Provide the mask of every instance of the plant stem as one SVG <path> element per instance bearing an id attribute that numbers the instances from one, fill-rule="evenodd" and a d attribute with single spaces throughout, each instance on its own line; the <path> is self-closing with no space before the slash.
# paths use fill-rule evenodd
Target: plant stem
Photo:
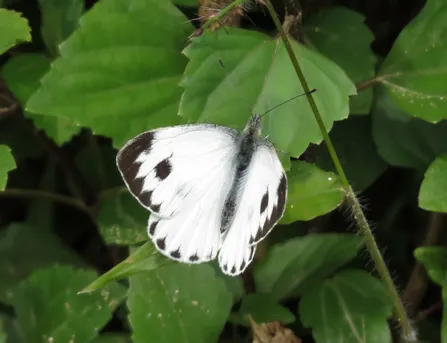
<path id="1" fill-rule="evenodd" d="M 17 189 L 9 188 L 0 192 L 0 197 L 16 197 L 32 199 L 44 199 L 61 203 L 78 209 L 91 216 L 91 211 L 78 199 L 54 193 L 44 192 L 46 191 L 23 189 Z"/>
<path id="2" fill-rule="evenodd" d="M 360 83 L 356 85 L 357 92 L 359 92 L 363 91 L 372 87 L 378 83 L 379 83 L 379 79 L 376 77 L 373 78 L 367 81 Z"/>
<path id="3" fill-rule="evenodd" d="M 394 313 L 400 327 L 403 340 L 416 342 L 415 333 L 393 281 L 374 238 L 371 230 L 357 198 L 348 181 L 345 173 L 342 167 L 318 109 L 310 91 L 309 87 L 288 38 L 274 9 L 270 0 L 264 0 L 266 6 L 270 14 L 281 37 L 293 66 L 305 92 L 310 106 L 320 129 L 340 179 L 340 181 L 346 193 L 346 200 L 351 210 L 358 229 L 364 238 L 366 246 L 374 262 L 376 269 L 386 286 L 394 308 Z"/>
<path id="4" fill-rule="evenodd" d="M 221 10 L 215 15 L 211 16 L 202 26 L 201 29 L 204 30 L 214 23 L 217 22 L 221 21 L 222 17 L 223 18 L 232 10 L 237 6 L 241 5 L 247 0 L 236 0 L 232 2 L 227 6 Z"/>

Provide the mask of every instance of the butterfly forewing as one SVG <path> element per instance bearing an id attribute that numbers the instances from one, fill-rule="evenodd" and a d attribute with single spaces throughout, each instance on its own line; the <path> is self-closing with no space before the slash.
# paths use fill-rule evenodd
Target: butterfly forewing
<path id="1" fill-rule="evenodd" d="M 237 131 L 224 127 L 206 124 L 199 125 L 187 125 L 163 128 L 146 132 L 138 136 L 125 145 L 117 155 L 117 165 L 128 188 L 141 204 L 155 214 L 164 218 L 168 218 L 178 213 L 189 199 L 196 197 L 199 190 L 203 185 L 203 180 L 211 172 L 218 169 L 222 173 L 228 172 L 221 163 L 222 159 L 233 158 Z"/>

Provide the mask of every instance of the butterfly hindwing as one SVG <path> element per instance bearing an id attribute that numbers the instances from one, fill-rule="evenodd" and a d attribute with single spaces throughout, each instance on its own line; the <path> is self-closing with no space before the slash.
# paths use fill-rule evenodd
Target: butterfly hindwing
<path id="1" fill-rule="evenodd" d="M 287 199 L 287 180 L 284 170 L 274 147 L 267 140 L 261 140 L 255 150 L 251 162 L 238 191 L 234 218 L 226 233 L 219 256 L 219 264 L 224 272 L 231 275 L 241 274 L 253 257 L 255 245 L 266 236 L 281 218 L 284 212 Z"/>
<path id="2" fill-rule="evenodd" d="M 160 218 L 154 214 L 150 216 L 148 227 L 148 234 L 159 251 L 165 255 L 175 260 L 188 263 L 199 263 L 214 260 L 221 245 L 221 235 L 219 231 L 221 220 L 221 215 L 225 198 L 231 186 L 230 178 L 224 173 L 218 173 L 203 180 L 206 189 L 202 188 L 201 194 L 195 198 L 191 198 L 184 206 L 180 212 L 171 218 Z"/>
<path id="3" fill-rule="evenodd" d="M 229 176 L 227 168 L 231 163 L 230 159 L 234 156 L 235 142 L 237 138 L 237 131 L 226 127 L 208 124 L 198 124 L 196 125 L 183 125 L 158 129 L 143 133 L 127 143 L 119 152 L 117 156 L 117 165 L 127 186 L 130 191 L 144 207 L 160 217 L 167 218 L 174 216 L 184 207 L 188 207 L 189 199 L 196 199 L 202 188 L 208 186 L 204 180 L 213 173 Z M 228 161 L 227 165 L 221 161 Z"/>

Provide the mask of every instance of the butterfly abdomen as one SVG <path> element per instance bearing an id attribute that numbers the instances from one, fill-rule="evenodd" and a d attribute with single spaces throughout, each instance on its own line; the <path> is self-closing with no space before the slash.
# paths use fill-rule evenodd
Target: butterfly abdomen
<path id="1" fill-rule="evenodd" d="M 232 224 L 237 207 L 238 195 L 239 191 L 244 187 L 245 181 L 245 176 L 249 168 L 258 140 L 252 132 L 248 131 L 241 135 L 238 146 L 238 152 L 235 159 L 236 168 L 232 185 L 224 204 L 221 221 L 221 233 L 224 233 Z"/>

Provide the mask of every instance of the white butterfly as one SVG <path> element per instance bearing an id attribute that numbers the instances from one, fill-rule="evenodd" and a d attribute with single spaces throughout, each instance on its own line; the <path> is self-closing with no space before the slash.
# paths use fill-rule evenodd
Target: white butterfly
<path id="1" fill-rule="evenodd" d="M 159 251 L 171 259 L 187 263 L 203 263 L 218 258 L 220 267 L 225 274 L 237 275 L 243 272 L 253 258 L 257 243 L 267 235 L 283 215 L 287 198 L 287 178 L 276 151 L 272 144 L 261 136 L 261 116 L 252 116 L 242 133 L 227 127 L 209 124 L 182 125 L 157 129 L 143 133 L 128 142 L 117 154 L 117 166 L 129 190 L 143 206 L 151 211 L 148 226 L 148 234 Z"/>

